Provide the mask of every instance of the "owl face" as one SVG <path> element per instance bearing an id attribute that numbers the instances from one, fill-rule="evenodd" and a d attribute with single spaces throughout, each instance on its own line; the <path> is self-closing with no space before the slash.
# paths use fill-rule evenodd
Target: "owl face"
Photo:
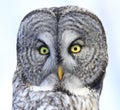
<path id="1" fill-rule="evenodd" d="M 23 73 L 27 80 L 31 85 L 37 86 L 41 88 L 41 90 L 61 90 L 59 91 L 65 90 L 75 94 L 77 93 L 79 94 L 82 88 L 88 87 L 94 89 L 101 90 L 101 86 L 105 71 L 107 64 L 107 52 L 106 39 L 104 31 L 100 21 L 96 16 L 88 12 L 78 9 L 74 8 L 70 10 L 64 7 L 59 9 L 53 8 L 50 9 L 36 10 L 30 13 L 22 20 L 20 28 L 18 33 L 17 52 L 18 64 L 22 67 Z"/>

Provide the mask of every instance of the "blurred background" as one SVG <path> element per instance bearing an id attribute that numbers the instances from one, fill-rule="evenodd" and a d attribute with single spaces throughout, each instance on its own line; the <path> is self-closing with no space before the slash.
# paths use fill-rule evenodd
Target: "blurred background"
<path id="1" fill-rule="evenodd" d="M 16 43 L 17 33 L 20 23 L 22 19 L 26 14 L 32 10 L 39 8 L 48 7 L 58 6 L 71 5 L 77 5 L 77 6 L 85 8 L 91 11 L 97 15 L 101 20 L 105 29 L 106 33 L 108 46 L 109 62 L 107 69 L 107 72 L 104 80 L 104 84 L 102 94 L 100 100 L 100 110 L 120 110 L 120 58 L 120 1 L 118 0 L 0 0 L 0 110 L 11 110 L 12 102 L 12 79 L 14 72 L 16 68 Z"/>

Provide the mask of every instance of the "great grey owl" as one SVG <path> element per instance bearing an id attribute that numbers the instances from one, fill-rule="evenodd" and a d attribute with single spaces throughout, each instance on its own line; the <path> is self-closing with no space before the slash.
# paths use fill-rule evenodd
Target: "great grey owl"
<path id="1" fill-rule="evenodd" d="M 47 8 L 35 10 L 26 15 L 23 19 L 20 25 L 17 38 L 17 67 L 14 75 L 13 82 L 13 102 L 12 109 L 15 110 L 99 110 L 99 100 L 102 88 L 103 82 L 104 77 L 108 60 L 106 36 L 101 22 L 96 15 L 84 9 L 82 9 L 76 6 L 65 6 L 61 7 L 57 7 Z"/>

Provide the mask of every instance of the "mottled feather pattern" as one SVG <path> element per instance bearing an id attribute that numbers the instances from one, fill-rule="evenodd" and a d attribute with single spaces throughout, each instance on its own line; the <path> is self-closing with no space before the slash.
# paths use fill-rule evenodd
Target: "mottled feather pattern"
<path id="1" fill-rule="evenodd" d="M 31 12 L 26 15 L 21 22 L 17 37 L 17 67 L 14 75 L 13 82 L 13 102 L 12 109 L 15 110 L 99 110 L 99 100 L 102 89 L 106 68 L 108 61 L 107 47 L 106 38 L 105 32 L 101 22 L 97 16 L 90 12 L 84 9 L 80 8 L 76 6 L 65 6 L 63 7 L 57 7 L 38 9 Z M 71 51 L 71 47 L 75 45 L 79 46 L 80 52 L 75 53 Z M 41 54 L 40 52 L 41 46 L 49 50 L 48 54 Z M 62 68 L 61 74 L 63 75 L 59 79 L 58 71 L 58 65 Z M 75 50 L 78 48 L 74 48 Z"/>
<path id="2" fill-rule="evenodd" d="M 13 100 L 14 102 L 13 109 L 16 110 L 98 110 L 98 99 L 97 99 L 99 95 L 94 93 L 94 92 L 96 92 L 91 90 L 90 94 L 89 94 L 85 96 L 77 96 L 72 94 L 68 95 L 67 93 L 62 93 L 59 91 L 43 91 L 35 90 L 34 87 L 24 82 L 23 83 L 22 77 L 21 75 L 16 73 L 17 76 L 16 77 L 15 76 L 13 81 L 17 82 L 13 85 L 15 88 L 14 92 L 14 96 Z M 20 70 L 17 70 L 17 72 L 20 72 Z"/>

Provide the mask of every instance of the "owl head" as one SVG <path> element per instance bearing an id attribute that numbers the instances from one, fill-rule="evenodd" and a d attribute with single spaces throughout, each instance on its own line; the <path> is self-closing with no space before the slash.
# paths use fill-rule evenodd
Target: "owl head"
<path id="1" fill-rule="evenodd" d="M 22 73 L 25 78 L 26 82 L 31 84 L 40 88 L 44 91 L 59 91 L 68 92 L 71 94 L 76 94 L 80 95 L 81 91 L 85 88 L 93 89 L 94 90 L 100 92 L 102 88 L 102 84 L 108 60 L 107 48 L 105 31 L 104 30 L 101 22 L 96 15 L 84 9 L 81 9 L 75 6 L 66 6 L 68 7 L 63 7 L 57 8 L 57 7 L 46 9 L 48 8 L 35 10 L 26 15 L 21 22 L 21 24 L 18 32 L 17 43 L 17 65 L 22 69 Z"/>

